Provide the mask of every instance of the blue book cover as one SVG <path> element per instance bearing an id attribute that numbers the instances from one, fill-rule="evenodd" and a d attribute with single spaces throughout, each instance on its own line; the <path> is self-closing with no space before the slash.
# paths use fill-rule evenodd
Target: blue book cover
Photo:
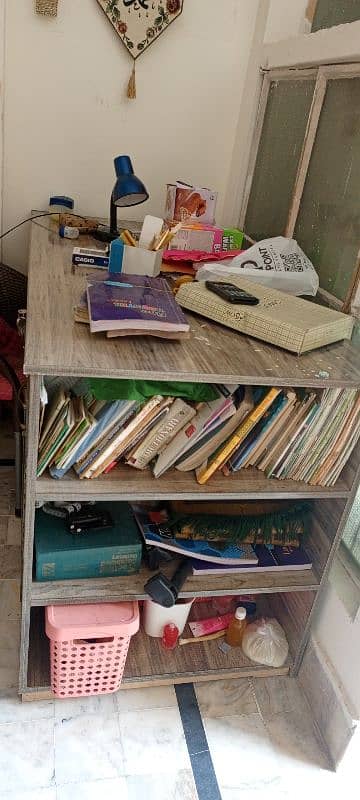
<path id="1" fill-rule="evenodd" d="M 62 478 L 66 473 L 82 456 L 91 446 L 108 426 L 113 418 L 114 423 L 118 417 L 121 418 L 124 412 L 128 410 L 129 402 L 124 400 L 118 400 L 107 403 L 99 412 L 95 417 L 97 421 L 96 427 L 89 432 L 87 437 L 79 443 L 79 447 L 75 450 L 70 462 L 68 464 L 65 469 L 58 469 L 54 467 L 50 467 L 50 473 L 53 478 Z M 134 410 L 138 403 L 133 402 Z"/>
<path id="2" fill-rule="evenodd" d="M 174 297 L 166 280 L 162 278 L 137 275 L 129 275 L 123 277 L 119 276 L 116 281 L 110 279 L 100 282 L 88 283 L 87 293 L 91 332 L 115 330 L 137 329 L 150 330 L 185 332 L 189 330 L 189 324 L 183 312 Z"/>
<path id="3" fill-rule="evenodd" d="M 235 544 L 229 544 L 225 542 L 206 541 L 186 539 L 178 539 L 174 537 L 166 535 L 160 535 L 154 531 L 157 526 L 149 525 L 144 528 L 143 533 L 146 544 L 178 553 L 184 556 L 194 557 L 201 560 L 224 564 L 257 564 L 258 560 L 251 545 L 245 544 L 240 547 Z"/>
<path id="4" fill-rule="evenodd" d="M 245 572 L 279 571 L 284 570 L 301 570 L 311 568 L 312 564 L 310 558 L 302 547 L 277 546 L 271 547 L 262 544 L 254 546 L 254 551 L 258 559 L 258 565 L 245 564 L 237 565 L 231 565 L 211 563 L 208 561 L 192 560 L 193 572 L 194 575 L 204 575 L 235 574 Z"/>
<path id="5" fill-rule="evenodd" d="M 288 402 L 288 398 L 281 395 L 263 416 L 255 426 L 253 430 L 245 439 L 229 460 L 229 466 L 232 471 L 236 471 L 239 470 L 251 451 L 256 445 L 259 438 L 269 427 L 273 422 L 275 417 L 277 417 L 281 412 L 283 408 Z"/>
<path id="6" fill-rule="evenodd" d="M 272 550 L 272 554 L 279 567 L 280 568 L 288 570 L 304 569 L 308 569 L 312 567 L 312 563 L 310 558 L 302 547 L 282 546 L 274 546 Z"/>

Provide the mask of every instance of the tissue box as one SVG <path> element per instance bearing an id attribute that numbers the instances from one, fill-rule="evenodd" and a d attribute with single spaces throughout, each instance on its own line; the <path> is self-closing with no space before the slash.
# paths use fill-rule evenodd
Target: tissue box
<path id="1" fill-rule="evenodd" d="M 217 254 L 218 253 L 231 250 L 241 250 L 243 241 L 243 234 L 240 230 L 228 228 L 222 228 L 209 225 L 195 224 L 185 225 L 174 237 L 169 246 L 169 250 L 200 251 Z"/>
<path id="2" fill-rule="evenodd" d="M 165 213 L 165 217 L 167 221 L 183 221 L 186 219 L 198 220 L 202 223 L 214 225 L 215 219 L 215 214 L 217 199 L 217 192 L 204 188 L 200 188 L 179 183 L 167 185 L 167 191 Z"/>

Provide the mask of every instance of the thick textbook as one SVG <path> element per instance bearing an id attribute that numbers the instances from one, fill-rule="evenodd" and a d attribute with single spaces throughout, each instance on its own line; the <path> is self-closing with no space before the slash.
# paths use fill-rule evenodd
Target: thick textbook
<path id="1" fill-rule="evenodd" d="M 218 322 L 237 331 L 273 344 L 299 354 L 312 350 L 343 339 L 350 339 L 354 322 L 350 316 L 303 299 L 286 294 L 282 292 L 259 285 L 245 279 L 232 276 L 231 283 L 260 299 L 256 306 L 234 305 L 224 300 L 206 288 L 205 282 L 184 283 L 177 292 L 177 300 L 182 307 Z"/>
<path id="2" fill-rule="evenodd" d="M 119 276 L 116 281 L 110 280 L 88 283 L 87 295 L 90 324 L 90 329 L 92 333 L 103 331 L 142 330 L 144 334 L 148 331 L 188 332 L 190 326 L 184 314 L 175 299 L 165 279 L 143 276 L 131 275 L 123 278 Z"/>
<path id="3" fill-rule="evenodd" d="M 35 547 L 36 581 L 45 581 L 69 579 L 112 577 L 132 574 L 139 571 L 141 563 L 142 541 L 130 507 L 126 502 L 104 503 L 105 509 L 109 511 L 114 523 L 112 528 L 94 531 L 89 531 L 85 534 L 73 535 L 66 530 L 64 519 L 48 515 L 42 509 L 36 510 L 35 521 Z"/>

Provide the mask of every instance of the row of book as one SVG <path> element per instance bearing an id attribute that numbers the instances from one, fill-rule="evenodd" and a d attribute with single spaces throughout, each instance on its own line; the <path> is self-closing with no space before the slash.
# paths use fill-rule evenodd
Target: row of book
<path id="1" fill-rule="evenodd" d="M 154 396 L 142 404 L 133 400 L 116 400 L 112 401 L 98 400 L 89 392 L 83 396 L 75 397 L 61 388 L 55 393 L 44 416 L 40 435 L 37 473 L 39 477 L 49 466 L 52 477 L 61 479 L 72 467 L 80 478 L 94 478 L 109 472 L 122 460 L 137 469 L 143 470 L 151 463 L 156 478 L 175 463 L 183 449 L 187 453 L 188 446 L 199 439 L 204 440 L 230 419 L 237 412 L 235 397 L 237 386 L 217 386 L 211 391 L 215 399 L 207 402 L 194 402 L 177 397 Z"/>
<path id="2" fill-rule="evenodd" d="M 140 471 L 150 467 L 156 479 L 173 467 L 180 471 L 195 471 L 198 482 L 203 485 L 220 469 L 225 475 L 254 466 L 270 478 L 302 480 L 313 485 L 331 486 L 335 484 L 360 436 L 360 392 L 354 389 L 299 390 L 257 387 L 253 389 L 234 385 L 215 385 L 214 399 L 207 402 L 195 402 L 179 397 L 155 395 L 142 403 L 132 400 L 98 400 L 89 392 L 79 397 L 60 388 L 53 397 L 44 416 L 39 442 L 38 477 L 48 467 L 53 478 L 61 478 L 72 467 L 80 478 L 94 478 L 111 471 L 121 460 Z"/>
<path id="3" fill-rule="evenodd" d="M 237 517 L 233 518 L 233 526 L 230 518 L 213 517 L 213 536 L 205 533 L 195 538 L 186 536 L 186 526 L 175 524 L 166 508 L 152 509 L 143 504 L 132 505 L 135 518 L 144 541 L 146 548 L 154 548 L 169 552 L 180 557 L 187 557 L 191 559 L 193 576 L 269 572 L 274 572 L 282 570 L 303 570 L 312 568 L 312 562 L 298 538 L 296 546 L 286 543 L 274 545 L 270 541 L 259 543 L 257 533 L 253 534 L 252 545 L 235 536 Z M 287 539 L 284 531 L 276 530 L 285 523 L 280 514 L 278 526 L 275 522 L 275 532 Z M 300 521 L 302 515 L 297 512 L 294 516 Z M 218 538 L 213 538 L 219 536 L 219 529 L 224 533 Z M 227 536 L 223 530 L 229 527 Z M 209 519 L 206 526 L 209 528 Z"/>

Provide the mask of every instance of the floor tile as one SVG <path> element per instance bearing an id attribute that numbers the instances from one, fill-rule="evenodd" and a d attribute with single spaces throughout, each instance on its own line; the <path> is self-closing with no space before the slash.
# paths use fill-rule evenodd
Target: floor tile
<path id="1" fill-rule="evenodd" d="M 256 713 L 258 710 L 253 690 L 247 678 L 223 681 L 216 681 L 194 684 L 198 702 L 202 715 L 209 718 L 236 715 Z"/>
<path id="2" fill-rule="evenodd" d="M 72 783 L 57 787 L 57 800 L 100 800 L 101 797 L 104 800 L 128 800 L 127 785 L 125 777 L 111 780 L 105 780 L 87 781 L 80 783 Z M 142 800 L 141 794 L 137 800 Z"/>
<path id="3" fill-rule="evenodd" d="M 264 787 L 243 788 L 226 787 L 221 789 L 221 794 L 222 800 L 293 800 L 294 795 L 288 792 L 288 790 L 280 785 L 272 788 L 268 786 Z"/>
<path id="4" fill-rule="evenodd" d="M 20 580 L 11 579 L 13 580 L 0 580 L 0 598 L 1 622 L 12 621 L 19 620 L 21 615 L 20 592 Z"/>
<path id="5" fill-rule="evenodd" d="M 265 722 L 270 737 L 276 752 L 281 769 L 282 783 L 291 794 L 292 800 L 303 800 L 304 795 L 311 797 L 319 796 L 338 797 L 341 784 L 335 774 L 331 771 L 329 763 L 316 736 L 311 716 L 307 711 L 302 712 L 291 712 L 270 716 Z"/>
<path id="6" fill-rule="evenodd" d="M 295 711 L 282 714 L 276 714 L 265 718 L 265 724 L 274 747 L 281 758 L 282 768 L 288 765 L 292 767 L 305 764 L 309 766 L 314 765 L 323 769 L 328 769 L 329 765 L 316 736 L 314 727 L 309 711 Z"/>
<path id="7" fill-rule="evenodd" d="M 6 544 L 11 545 L 20 546 L 21 544 L 21 519 L 11 515 L 8 519 L 7 534 Z"/>
<path id="8" fill-rule="evenodd" d="M 200 799 L 206 798 L 206 800 L 221 800 L 221 796 L 220 789 L 212 762 L 210 752 L 208 751 L 195 754 L 191 757 L 192 766 L 195 782 Z"/>
<path id="9" fill-rule="evenodd" d="M 1 800 L 57 800 L 56 789 L 55 787 L 51 788 L 37 789 L 33 791 L 24 791 L 17 792 L 16 790 L 9 793 L 7 792 L 1 795 Z"/>
<path id="10" fill-rule="evenodd" d="M 175 773 L 178 769 L 190 769 L 190 763 L 179 713 L 180 712 L 173 708 L 128 712 L 119 715 L 121 734 L 125 759 L 126 775 Z"/>
<path id="11" fill-rule="evenodd" d="M 135 775 L 127 778 L 127 785 L 128 793 L 127 800 L 168 800 L 198 800 L 196 789 L 191 770 L 185 770 L 176 771 L 171 775 Z M 107 797 L 106 800 L 113 800 Z M 208 800 L 212 800 L 209 796 Z"/>
<path id="12" fill-rule="evenodd" d="M 250 787 L 264 790 L 275 788 L 281 783 L 278 760 L 264 724 L 258 714 L 231 716 L 220 718 L 206 718 L 204 722 L 211 755 L 220 788 L 237 788 L 242 791 Z"/>
<path id="13" fill-rule="evenodd" d="M 208 744 L 199 707 L 195 691 L 193 684 L 181 684 L 176 687 L 176 695 L 187 747 L 190 756 L 208 750 Z"/>
<path id="14" fill-rule="evenodd" d="M 296 679 L 285 676 L 275 676 L 268 678 L 258 678 L 252 681 L 253 689 L 262 715 L 268 715 L 292 711 L 301 710 L 308 706 Z"/>
<path id="15" fill-rule="evenodd" d="M 0 692 L 0 724 L 7 723 L 26 722 L 41 719 L 52 719 L 54 716 L 54 702 L 50 700 L 46 701 L 22 702 L 16 692 L 12 691 Z"/>
<path id="16" fill-rule="evenodd" d="M 0 515 L 0 544 L 3 545 L 8 543 L 7 539 L 8 531 L 8 527 L 9 517 L 5 516 L 1 517 Z"/>
<path id="17" fill-rule="evenodd" d="M 177 703 L 174 686 L 159 686 L 159 687 L 124 690 L 117 692 L 115 696 L 119 712 L 123 712 L 140 710 L 177 707 Z"/>
<path id="18" fill-rule="evenodd" d="M 108 716 L 116 713 L 117 709 L 114 694 L 97 695 L 97 696 L 62 699 L 54 700 L 55 716 L 55 720 L 66 720 L 84 715 L 90 715 L 95 714 L 99 716 Z"/>
<path id="19" fill-rule="evenodd" d="M 82 715 L 74 718 L 59 720 L 55 722 L 55 776 L 57 785 L 110 778 L 117 778 L 124 775 L 124 764 L 118 719 L 117 715 L 109 716 Z"/>
<path id="20" fill-rule="evenodd" d="M 6 544 L 4 545 L 0 545 L 0 573 L 2 579 L 16 579 L 20 577 L 21 571 L 21 550 L 20 546 L 10 545 Z"/>
<path id="21" fill-rule="evenodd" d="M 0 667 L 0 690 L 15 688 L 18 686 L 19 672 L 18 664 L 14 665 L 10 667 Z"/>
<path id="22" fill-rule="evenodd" d="M 54 724 L 52 720 L 38 720 L 34 721 L 0 725 L 0 764 L 1 786 L 2 791 L 29 790 L 44 787 L 49 787 L 54 781 Z"/>

